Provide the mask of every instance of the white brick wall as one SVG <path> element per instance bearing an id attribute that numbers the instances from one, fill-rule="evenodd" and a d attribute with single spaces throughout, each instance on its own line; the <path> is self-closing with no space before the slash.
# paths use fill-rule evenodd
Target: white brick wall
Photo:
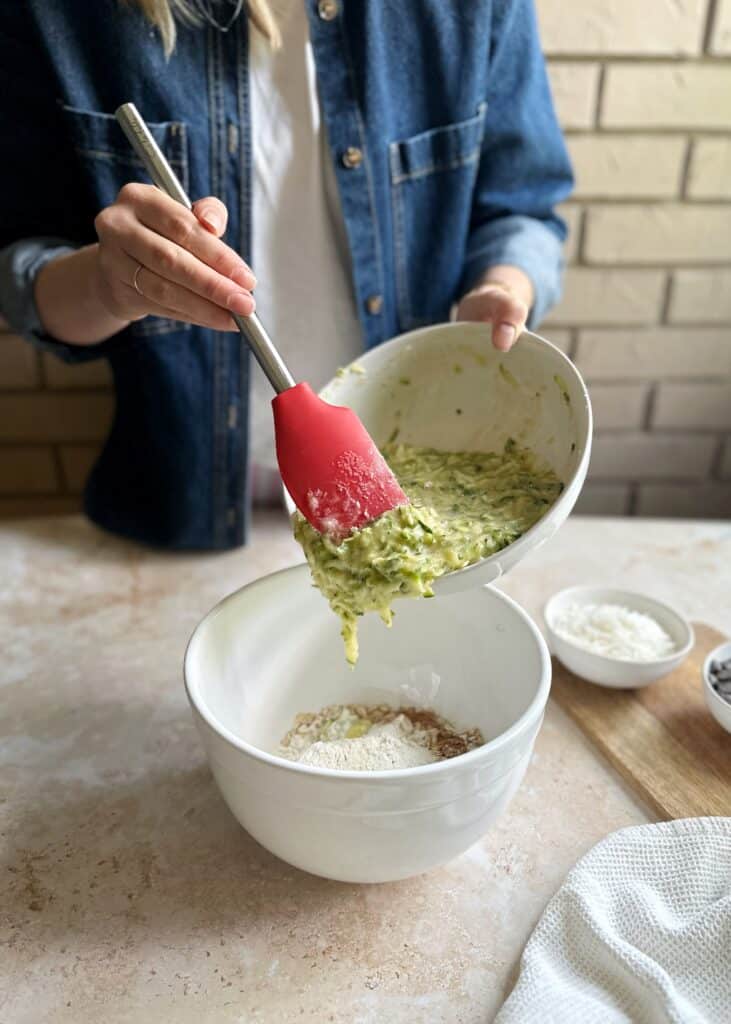
<path id="1" fill-rule="evenodd" d="M 674 272 L 668 311 L 668 321 L 680 323 L 731 323 L 731 269 L 678 270 Z"/>
<path id="2" fill-rule="evenodd" d="M 628 134 L 598 136 L 593 134 L 582 134 L 569 137 L 569 148 L 576 177 L 576 198 L 672 198 L 680 193 L 684 160 L 688 144 L 685 136 L 640 136 Z M 720 178 L 721 168 L 714 178 Z M 715 162 L 721 163 L 720 154 Z"/>
<path id="3" fill-rule="evenodd" d="M 45 385 L 49 390 L 94 390 L 111 389 L 112 385 L 111 371 L 108 363 L 104 360 L 94 360 L 86 363 L 74 364 L 65 363 L 49 353 L 43 353 L 41 366 Z"/>
<path id="4" fill-rule="evenodd" d="M 717 0 L 716 18 L 714 22 L 709 51 L 715 55 L 731 55 L 731 0 Z"/>
<path id="5" fill-rule="evenodd" d="M 596 418 L 595 452 L 579 512 L 731 516 L 731 70 L 731 0 L 536 0 L 554 99 L 575 167 L 578 189 L 562 210 L 571 231 L 565 255 L 569 265 L 563 302 L 539 330 L 577 361 L 591 392 Z M 78 494 L 108 426 L 113 406 L 108 373 L 101 363 L 70 368 L 37 353 L 19 339 L 0 333 L 0 515 L 64 512 L 78 508 Z"/>
<path id="6" fill-rule="evenodd" d="M 595 413 L 595 446 L 588 481 L 577 510 L 586 513 L 731 516 L 731 60 L 731 0 L 535 0 L 557 106 L 577 178 L 576 192 L 564 207 L 572 233 L 564 298 L 542 329 L 545 335 L 570 332 L 570 352 L 587 380 Z"/>
<path id="7" fill-rule="evenodd" d="M 652 428 L 663 428 L 691 430 L 702 429 L 731 431 L 731 382 L 695 383 L 662 383 L 658 388 L 650 424 Z"/>
<path id="8" fill-rule="evenodd" d="M 702 138 L 694 142 L 689 170 L 687 194 L 690 198 L 707 199 L 731 199 L 731 138 Z"/>
<path id="9" fill-rule="evenodd" d="M 731 439 L 729 439 L 725 442 L 720 464 L 720 477 L 723 479 L 731 479 Z"/>
<path id="10" fill-rule="evenodd" d="M 7 449 L 0 449 L 0 495 L 15 493 L 18 489 L 31 495 L 52 493 L 56 490 L 57 480 L 57 473 L 51 449 L 18 446 Z"/>
<path id="11" fill-rule="evenodd" d="M 655 478 L 668 478 L 676 480 L 703 480 L 708 476 L 717 447 L 715 438 L 703 436 L 692 437 L 643 434 L 633 434 L 626 437 L 599 433 L 595 439 L 592 457 L 594 477 L 604 480 L 625 480 L 642 481 Z"/>
<path id="12" fill-rule="evenodd" d="M 705 25 L 706 0 L 583 0 L 579 3 L 571 3 L 566 0 L 539 0 L 538 8 L 545 49 L 552 53 L 591 54 L 693 55 L 699 53 Z"/>
<path id="13" fill-rule="evenodd" d="M 654 327 L 643 330 L 631 329 L 588 329 L 579 331 L 576 361 L 581 371 L 590 379 L 635 379 L 652 380 L 683 377 L 711 377 L 731 374 L 731 328 L 687 327 Z"/>
<path id="14" fill-rule="evenodd" d="M 549 74 L 555 106 L 564 129 L 573 129 L 590 128 L 594 125 L 597 103 L 600 68 L 599 63 L 566 63 L 557 60 L 549 65 Z"/>
<path id="15" fill-rule="evenodd" d="M 559 307 L 552 313 L 547 322 L 566 324 L 649 324 L 655 322 L 659 314 L 665 290 L 666 275 L 662 271 L 641 269 L 637 270 L 592 269 L 584 267 L 569 267 L 565 274 L 563 299 Z"/>
<path id="16" fill-rule="evenodd" d="M 691 486 L 680 484 L 641 484 L 638 489 L 638 497 L 636 511 L 639 515 L 659 517 L 666 517 L 670 514 L 690 518 L 728 518 L 731 507 L 731 484 L 712 482 Z"/>
<path id="17" fill-rule="evenodd" d="M 610 206 L 593 206 L 588 209 L 585 232 L 584 255 L 589 263 L 702 263 L 731 261 L 731 205 L 660 203 Z"/>
<path id="18" fill-rule="evenodd" d="M 563 352 L 571 356 L 573 348 L 573 335 L 570 330 L 562 329 L 552 329 L 550 333 L 550 341 L 555 345 Z"/>
<path id="19" fill-rule="evenodd" d="M 600 121 L 601 127 L 610 128 L 643 127 L 652 129 L 688 127 L 729 130 L 731 126 L 731 67 L 721 61 L 711 65 L 696 63 L 650 63 L 646 64 L 622 62 L 607 67 Z"/>
<path id="20" fill-rule="evenodd" d="M 571 263 L 575 262 L 578 256 L 579 241 L 581 233 L 581 226 L 584 215 L 584 210 L 581 205 L 574 203 L 565 203 L 560 206 L 558 211 L 566 223 L 569 232 L 564 251 L 564 257 L 566 261 Z"/>
<path id="21" fill-rule="evenodd" d="M 621 515 L 625 514 L 631 499 L 631 488 L 629 484 L 621 484 L 599 483 L 588 481 L 583 488 L 576 505 L 577 514 L 596 515 Z"/>
<path id="22" fill-rule="evenodd" d="M 591 383 L 589 388 L 594 420 L 595 429 L 599 434 L 605 430 L 640 430 L 644 424 L 649 394 L 649 384 L 613 384 Z"/>

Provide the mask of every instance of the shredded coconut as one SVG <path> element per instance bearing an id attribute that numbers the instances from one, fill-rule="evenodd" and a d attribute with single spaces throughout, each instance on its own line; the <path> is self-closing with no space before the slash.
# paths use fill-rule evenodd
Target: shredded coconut
<path id="1" fill-rule="evenodd" d="M 612 658 L 639 662 L 650 661 L 665 657 L 673 653 L 675 646 L 671 638 L 657 622 L 649 616 L 619 605 L 611 604 L 581 604 L 568 605 L 554 615 L 551 625 L 558 635 L 585 650 Z"/>

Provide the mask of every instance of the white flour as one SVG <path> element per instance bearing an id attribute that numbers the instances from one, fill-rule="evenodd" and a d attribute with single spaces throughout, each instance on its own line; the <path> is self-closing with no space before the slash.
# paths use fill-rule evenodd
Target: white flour
<path id="1" fill-rule="evenodd" d="M 395 708 L 387 704 L 328 705 L 317 712 L 303 712 L 296 715 L 294 726 L 288 731 L 275 751 L 278 756 L 310 766 L 344 770 L 375 771 L 416 767 L 467 753 L 486 742 L 480 728 L 470 728 L 459 731 L 447 720 L 431 709 L 422 707 Z"/>
<path id="2" fill-rule="evenodd" d="M 427 747 L 411 741 L 406 737 L 401 720 L 404 716 L 399 716 L 392 721 L 382 725 L 374 725 L 365 735 L 355 738 L 318 741 L 311 744 L 298 759 L 301 764 L 343 770 L 374 771 L 407 768 L 428 764 L 440 759 Z"/>

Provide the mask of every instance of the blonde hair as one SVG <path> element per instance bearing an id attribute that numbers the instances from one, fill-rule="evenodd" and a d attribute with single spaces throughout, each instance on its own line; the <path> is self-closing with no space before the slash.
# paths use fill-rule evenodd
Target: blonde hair
<path id="1" fill-rule="evenodd" d="M 186 23 L 196 25 L 201 23 L 203 19 L 200 10 L 192 0 L 125 0 L 137 5 L 148 19 L 159 31 L 165 52 L 169 56 L 174 50 L 176 38 L 176 18 Z M 248 15 L 252 24 L 268 41 L 273 50 L 278 50 L 281 46 L 281 34 L 268 0 L 247 0 Z"/>

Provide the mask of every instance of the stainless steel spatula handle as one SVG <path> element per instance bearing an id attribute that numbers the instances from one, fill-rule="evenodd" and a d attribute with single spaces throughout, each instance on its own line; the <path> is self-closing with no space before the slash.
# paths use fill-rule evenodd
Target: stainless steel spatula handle
<path id="1" fill-rule="evenodd" d="M 179 180 L 155 141 L 144 120 L 133 103 L 125 103 L 116 110 L 116 117 L 128 139 L 156 185 L 169 196 L 190 210 L 192 205 Z M 233 313 L 232 317 L 275 391 L 280 393 L 295 385 L 295 381 L 256 314 L 246 317 Z"/>

